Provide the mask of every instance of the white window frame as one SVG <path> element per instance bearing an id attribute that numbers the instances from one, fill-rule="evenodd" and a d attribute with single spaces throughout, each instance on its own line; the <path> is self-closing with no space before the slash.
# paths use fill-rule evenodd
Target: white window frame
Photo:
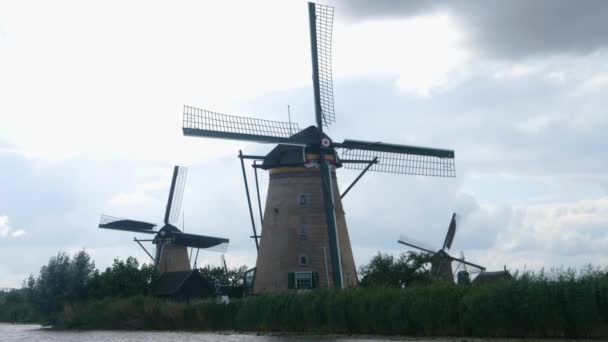
<path id="1" fill-rule="evenodd" d="M 308 271 L 310 272 L 295 272 L 294 278 L 295 286 L 296 289 L 313 289 L 313 272 Z M 302 286 L 299 286 L 301 282 Z M 308 282 L 308 286 L 306 285 Z"/>

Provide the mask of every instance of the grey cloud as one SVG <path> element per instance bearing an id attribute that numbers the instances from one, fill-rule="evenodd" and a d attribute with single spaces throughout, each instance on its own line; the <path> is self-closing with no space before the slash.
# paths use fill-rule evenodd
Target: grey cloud
<path id="1" fill-rule="evenodd" d="M 351 20 L 360 20 L 380 18 L 406 18 L 419 15 L 446 12 L 452 14 L 465 30 L 468 36 L 469 43 L 483 55 L 502 58 L 519 58 L 534 55 L 563 54 L 585 54 L 608 45 L 608 2 L 601 0 L 573 1 L 561 0 L 546 0 L 528 1 L 524 0 L 502 1 L 394 1 L 388 0 L 368 2 L 363 0 L 351 1 L 339 0 L 336 5 Z"/>

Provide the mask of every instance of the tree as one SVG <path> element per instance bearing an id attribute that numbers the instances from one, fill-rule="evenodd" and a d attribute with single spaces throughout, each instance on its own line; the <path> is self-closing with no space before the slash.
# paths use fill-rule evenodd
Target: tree
<path id="1" fill-rule="evenodd" d="M 48 264 L 42 267 L 39 275 L 35 282 L 30 278 L 28 281 L 28 288 L 30 292 L 32 302 L 42 316 L 51 323 L 55 315 L 63 309 L 63 305 L 67 302 L 80 300 L 85 298 L 87 294 L 87 287 L 94 273 L 95 267 L 86 251 L 80 251 L 71 258 L 64 252 L 60 252 L 55 256 L 50 258 Z"/>
<path id="2" fill-rule="evenodd" d="M 140 267 L 137 259 L 133 257 L 129 257 L 124 261 L 117 259 L 114 260 L 112 267 L 108 267 L 104 272 L 95 272 L 92 278 L 89 288 L 89 295 L 96 298 L 115 297 L 125 297 L 137 295 L 151 295 L 155 287 L 158 276 L 156 271 L 153 265 L 144 264 Z"/>
<path id="3" fill-rule="evenodd" d="M 363 287 L 392 287 L 401 288 L 415 284 L 425 284 L 431 282 L 430 272 L 423 266 L 430 262 L 431 258 L 428 254 L 411 252 L 402 253 L 397 260 L 391 255 L 379 253 L 373 257 L 369 264 L 365 265 L 360 268 L 361 279 L 360 284 Z"/>
<path id="4" fill-rule="evenodd" d="M 228 285 L 229 287 L 228 293 L 230 297 L 242 297 L 244 289 L 243 286 L 243 281 L 244 275 L 247 270 L 247 266 L 242 266 L 238 268 L 234 268 L 226 270 L 222 267 L 206 265 L 206 266 L 198 269 L 202 276 L 212 284 L 219 286 L 220 285 Z"/>

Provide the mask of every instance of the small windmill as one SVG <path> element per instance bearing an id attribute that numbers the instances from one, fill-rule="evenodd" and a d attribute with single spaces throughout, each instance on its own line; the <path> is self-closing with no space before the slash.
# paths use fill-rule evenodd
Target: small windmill
<path id="1" fill-rule="evenodd" d="M 473 274 L 477 274 L 485 272 L 485 268 L 471 267 L 467 267 L 467 263 L 464 263 L 465 257 L 463 251 L 459 251 L 459 259 L 462 261 L 458 261 L 457 267 L 455 268 L 454 273 L 456 275 L 457 283 L 460 284 L 468 284 L 471 282 L 470 275 Z"/>
<path id="2" fill-rule="evenodd" d="M 186 271 L 191 270 L 187 247 L 220 251 L 226 251 L 229 239 L 184 233 L 174 225 L 178 219 L 184 190 L 187 170 L 185 167 L 175 166 L 164 217 L 164 225 L 157 231 L 153 230 L 156 224 L 104 215 L 100 219 L 99 228 L 109 229 L 148 234 L 154 234 L 154 239 L 144 240 L 134 239 L 155 262 L 155 266 L 160 273 Z M 142 246 L 141 241 L 151 241 L 156 246 L 155 258 Z"/>
<path id="3" fill-rule="evenodd" d="M 456 231 L 456 213 L 453 213 L 444 241 L 443 246 L 437 250 L 419 241 L 403 236 L 403 235 L 399 238 L 398 243 L 415 248 L 431 255 L 431 275 L 444 279 L 448 281 L 453 281 L 454 277 L 454 273 L 452 270 L 452 261 L 456 261 L 459 263 L 456 271 L 462 268 L 463 271 L 466 271 L 467 264 L 471 270 L 484 271 L 485 267 L 465 261 L 463 251 L 460 252 L 460 257 L 458 258 L 451 256 L 448 252 L 452 245 Z M 466 274 L 468 278 L 468 274 L 474 272 L 470 272 Z"/>
<path id="4" fill-rule="evenodd" d="M 334 11 L 332 7 L 308 3 L 315 116 L 316 125 L 300 130 L 296 123 L 258 119 L 221 114 L 184 105 L 183 120 L 183 134 L 188 136 L 239 140 L 279 144 L 265 156 L 239 156 L 264 161 L 256 167 L 269 171 L 270 178 L 261 236 L 256 233 L 251 206 L 250 212 L 258 254 L 254 287 L 255 293 L 324 286 L 339 288 L 357 286 L 356 270 L 349 239 L 341 199 L 350 188 L 340 196 L 336 180 L 336 169 L 342 167 L 362 170 L 361 175 L 367 171 L 429 176 L 455 177 L 454 152 L 449 150 L 382 143 L 378 141 L 345 140 L 341 142 L 334 142 L 324 131 L 335 120 L 331 58 L 332 46 L 332 30 Z"/>

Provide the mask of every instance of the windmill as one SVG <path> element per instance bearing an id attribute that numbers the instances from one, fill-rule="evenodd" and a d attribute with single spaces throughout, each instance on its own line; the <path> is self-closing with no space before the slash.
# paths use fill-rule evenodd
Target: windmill
<path id="1" fill-rule="evenodd" d="M 100 219 L 99 228 L 109 229 L 148 234 L 155 234 L 153 239 L 144 240 L 134 239 L 155 262 L 155 266 L 160 273 L 170 272 L 191 271 L 187 248 L 206 249 L 220 251 L 225 251 L 229 243 L 229 239 L 184 233 L 174 225 L 178 219 L 184 190 L 187 170 L 185 167 L 175 166 L 164 217 L 164 224 L 159 230 L 155 230 L 156 224 L 104 215 Z M 141 241 L 149 241 L 156 245 L 155 258 L 142 246 Z"/>
<path id="2" fill-rule="evenodd" d="M 269 182 L 261 236 L 256 232 L 251 206 L 250 212 L 258 254 L 254 287 L 254 293 L 277 291 L 293 288 L 330 287 L 341 288 L 358 286 L 356 271 L 341 199 L 347 191 L 340 196 L 336 180 L 336 168 L 363 170 L 353 184 L 367 171 L 443 177 L 455 177 L 454 152 L 450 150 L 391 144 L 376 141 L 346 140 L 336 143 L 324 131 L 335 120 L 331 58 L 332 46 L 332 30 L 334 11 L 332 7 L 308 3 L 315 116 L 316 125 L 300 130 L 297 123 L 267 120 L 223 114 L 184 105 L 183 120 L 183 133 L 187 136 L 238 140 L 277 144 L 266 156 L 248 156 L 240 154 L 241 159 L 246 158 L 263 161 L 253 166 L 269 171 Z"/>
<path id="3" fill-rule="evenodd" d="M 459 259 L 462 261 L 458 261 L 457 267 L 455 268 L 454 273 L 456 275 L 457 283 L 460 284 L 468 284 L 471 282 L 470 275 L 473 274 L 479 274 L 485 272 L 485 268 L 471 267 L 467 267 L 467 263 L 464 263 L 465 257 L 463 251 L 459 251 Z"/>
<path id="4" fill-rule="evenodd" d="M 456 213 L 453 213 L 442 247 L 437 250 L 419 241 L 403 236 L 403 235 L 399 238 L 398 243 L 415 248 L 431 255 L 431 274 L 436 277 L 449 281 L 453 281 L 455 272 L 462 268 L 462 271 L 466 272 L 467 279 L 470 273 L 485 271 L 485 267 L 465 261 L 463 251 L 460 252 L 460 257 L 458 258 L 451 256 L 448 252 L 452 245 L 456 231 Z M 452 270 L 452 261 L 457 261 L 459 264 L 455 271 Z M 467 272 L 467 266 L 470 267 L 471 272 Z"/>

